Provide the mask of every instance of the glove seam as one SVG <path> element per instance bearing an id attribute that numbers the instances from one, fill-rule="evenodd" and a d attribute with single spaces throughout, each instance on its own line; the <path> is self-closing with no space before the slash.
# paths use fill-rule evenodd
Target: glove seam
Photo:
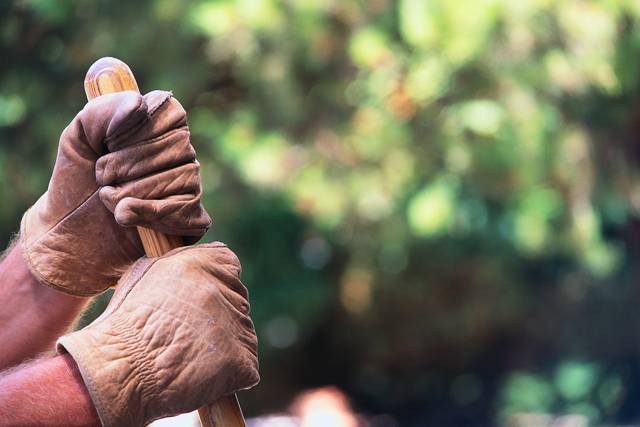
<path id="1" fill-rule="evenodd" d="M 121 139 L 125 139 L 126 137 L 134 134 L 140 129 L 147 123 L 149 122 L 155 112 L 161 107 L 166 104 L 168 100 L 172 98 L 173 96 L 172 92 L 168 91 L 165 91 L 167 94 L 164 100 L 159 104 L 150 110 L 148 108 L 145 114 L 143 118 L 139 122 L 135 122 L 129 129 L 121 133 L 115 133 L 104 138 L 104 144 L 108 152 L 113 152 L 109 149 L 109 145 L 115 141 L 117 142 Z M 142 100 L 141 105 L 145 105 L 148 107 L 148 105 L 144 96 L 140 96 Z M 134 116 L 136 114 L 131 114 Z"/>
<path id="2" fill-rule="evenodd" d="M 150 117 L 163 106 L 172 98 L 173 98 L 173 92 L 171 91 L 166 91 L 167 95 L 168 94 L 163 101 L 154 108 L 152 110 L 148 110 L 148 111 L 147 115 Z"/>
<path id="3" fill-rule="evenodd" d="M 92 324 L 99 324 L 101 323 L 118 310 L 128 295 L 135 287 L 135 286 L 144 276 L 155 263 L 157 260 L 151 259 L 152 262 L 145 263 L 144 260 L 150 260 L 150 259 L 142 256 L 134 265 L 131 272 L 126 274 L 125 279 L 129 280 L 128 277 L 134 277 L 134 280 L 126 283 L 122 283 L 121 287 L 122 291 L 115 294 L 107 307 L 103 312 Z M 134 274 L 138 274 L 139 270 L 143 271 L 135 277 Z"/>
<path id="4" fill-rule="evenodd" d="M 129 281 L 132 276 L 134 281 L 120 284 L 123 293 L 118 292 L 114 297 L 118 299 L 111 301 L 116 304 L 112 309 L 108 306 L 99 318 L 94 321 L 94 325 L 100 323 L 106 318 L 115 313 L 122 305 L 125 300 L 135 287 L 154 266 L 159 261 L 186 250 L 195 249 L 199 247 L 209 247 L 213 248 L 228 247 L 223 242 L 212 242 L 203 244 L 197 247 L 193 246 L 184 246 L 173 250 L 159 257 L 152 258 L 144 257 L 140 258 L 133 266 L 131 272 L 125 276 L 125 280 Z M 151 262 L 144 263 L 145 260 L 149 260 Z"/>
<path id="5" fill-rule="evenodd" d="M 139 128 L 145 123 L 148 117 L 148 110 L 144 112 L 143 118 L 138 119 L 137 114 L 146 110 L 147 105 L 143 96 L 139 94 L 139 104 L 136 109 L 130 112 L 129 114 L 110 135 L 105 134 L 102 142 L 108 153 L 109 151 L 107 141 L 117 140 L 125 136 L 130 132 Z"/>
<path id="6" fill-rule="evenodd" d="M 140 147 L 158 142 L 164 140 L 162 139 L 167 139 L 177 133 L 185 131 L 190 135 L 189 127 L 186 124 L 179 127 L 168 130 L 168 131 L 153 138 L 145 139 L 138 141 L 134 144 L 129 145 L 116 151 L 122 151 L 131 148 L 135 148 Z"/>
<path id="7" fill-rule="evenodd" d="M 134 265 L 132 271 L 124 278 L 128 281 L 130 277 L 135 277 L 134 282 L 122 283 L 121 288 L 124 292 L 121 297 L 120 293 L 114 296 L 119 299 L 112 301 L 116 304 L 111 310 L 108 306 L 99 318 L 94 321 L 94 325 L 100 323 L 106 318 L 115 313 L 121 306 L 126 299 L 126 298 L 133 290 L 139 281 L 143 279 L 146 274 L 153 268 L 158 261 L 184 251 L 201 247 L 209 247 L 214 248 L 227 247 L 227 245 L 221 242 L 212 242 L 203 244 L 197 247 L 193 246 L 184 246 L 173 250 L 161 256 L 153 258 L 143 257 L 138 260 Z M 145 260 L 149 260 L 152 262 L 146 263 L 142 262 Z"/>

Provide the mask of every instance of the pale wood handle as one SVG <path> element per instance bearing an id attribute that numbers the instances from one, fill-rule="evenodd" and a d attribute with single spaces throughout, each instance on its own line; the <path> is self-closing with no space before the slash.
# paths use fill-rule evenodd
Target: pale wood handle
<path id="1" fill-rule="evenodd" d="M 115 58 L 105 57 L 96 61 L 89 69 L 85 78 L 84 84 L 86 95 L 89 100 L 105 94 L 130 90 L 140 92 L 134 76 L 127 64 Z M 221 399 L 208 407 L 203 407 L 198 410 L 202 427 L 245 427 L 245 422 L 236 396 L 232 395 Z M 138 227 L 137 229 L 147 256 L 155 257 L 160 256 L 173 249 L 184 245 L 182 238 L 165 234 L 143 227 Z"/>

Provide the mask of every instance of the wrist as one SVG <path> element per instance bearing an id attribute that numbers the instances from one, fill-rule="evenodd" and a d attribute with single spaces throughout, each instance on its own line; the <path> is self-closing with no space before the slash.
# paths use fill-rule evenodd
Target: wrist
<path id="1" fill-rule="evenodd" d="M 99 320 L 82 330 L 58 338 L 56 347 L 58 354 L 66 355 L 74 360 L 101 422 L 104 427 L 116 426 L 121 427 L 146 425 L 147 420 L 147 411 L 144 404 L 154 393 L 155 381 L 151 376 L 147 365 L 149 356 L 141 347 L 141 341 L 132 331 L 125 318 L 118 319 L 111 316 L 110 320 L 103 322 Z"/>
<path id="2" fill-rule="evenodd" d="M 0 315 L 0 340 L 3 344 L 3 351 L 0 351 L 0 370 L 16 365 L 41 353 L 50 350 L 58 337 L 67 332 L 91 299 L 71 296 L 42 285 L 33 275 L 26 264 L 20 242 L 18 241 L 7 250 L 0 266 L 0 305 L 3 309 Z"/>
<path id="3" fill-rule="evenodd" d="M 98 418 L 84 385 L 79 376 L 73 360 L 68 355 L 38 360 L 11 370 L 5 373 L 0 373 L 0 425 L 31 426 L 40 425 L 85 427 L 90 426 L 99 426 Z"/>

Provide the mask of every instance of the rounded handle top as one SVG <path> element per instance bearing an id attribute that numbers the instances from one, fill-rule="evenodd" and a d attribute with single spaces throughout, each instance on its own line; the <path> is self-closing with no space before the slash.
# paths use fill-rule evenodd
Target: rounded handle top
<path id="1" fill-rule="evenodd" d="M 90 100 L 102 95 L 118 92 L 131 90 L 139 92 L 138 86 L 134 76 L 128 65 L 119 59 L 111 57 L 103 57 L 93 63 L 87 73 L 84 82 L 85 91 L 88 99 Z"/>

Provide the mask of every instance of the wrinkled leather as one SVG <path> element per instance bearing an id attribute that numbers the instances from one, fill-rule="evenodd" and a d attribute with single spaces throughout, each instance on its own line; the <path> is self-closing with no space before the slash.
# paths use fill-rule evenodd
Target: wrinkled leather
<path id="1" fill-rule="evenodd" d="M 104 427 L 140 426 L 160 418 L 188 412 L 211 403 L 238 390 L 254 386 L 259 380 L 257 354 L 257 340 L 250 316 L 247 290 L 239 279 L 240 265 L 236 255 L 220 242 L 174 250 L 159 258 L 142 258 L 123 276 L 110 303 L 104 313 L 86 328 L 60 338 L 57 345 L 58 352 L 68 352 L 76 362 Z"/>
<path id="2" fill-rule="evenodd" d="M 155 91 L 143 96 L 134 92 L 124 92 L 102 96 L 90 101 L 62 133 L 55 165 L 47 192 L 24 214 L 21 226 L 21 236 L 25 259 L 35 277 L 45 284 L 74 295 L 83 296 L 95 295 L 113 285 L 133 262 L 144 254 L 135 226 L 145 226 L 168 234 L 192 237 L 194 241 L 201 237 L 212 223 L 200 201 L 202 191 L 198 164 L 189 137 L 185 111 L 169 92 Z"/>

